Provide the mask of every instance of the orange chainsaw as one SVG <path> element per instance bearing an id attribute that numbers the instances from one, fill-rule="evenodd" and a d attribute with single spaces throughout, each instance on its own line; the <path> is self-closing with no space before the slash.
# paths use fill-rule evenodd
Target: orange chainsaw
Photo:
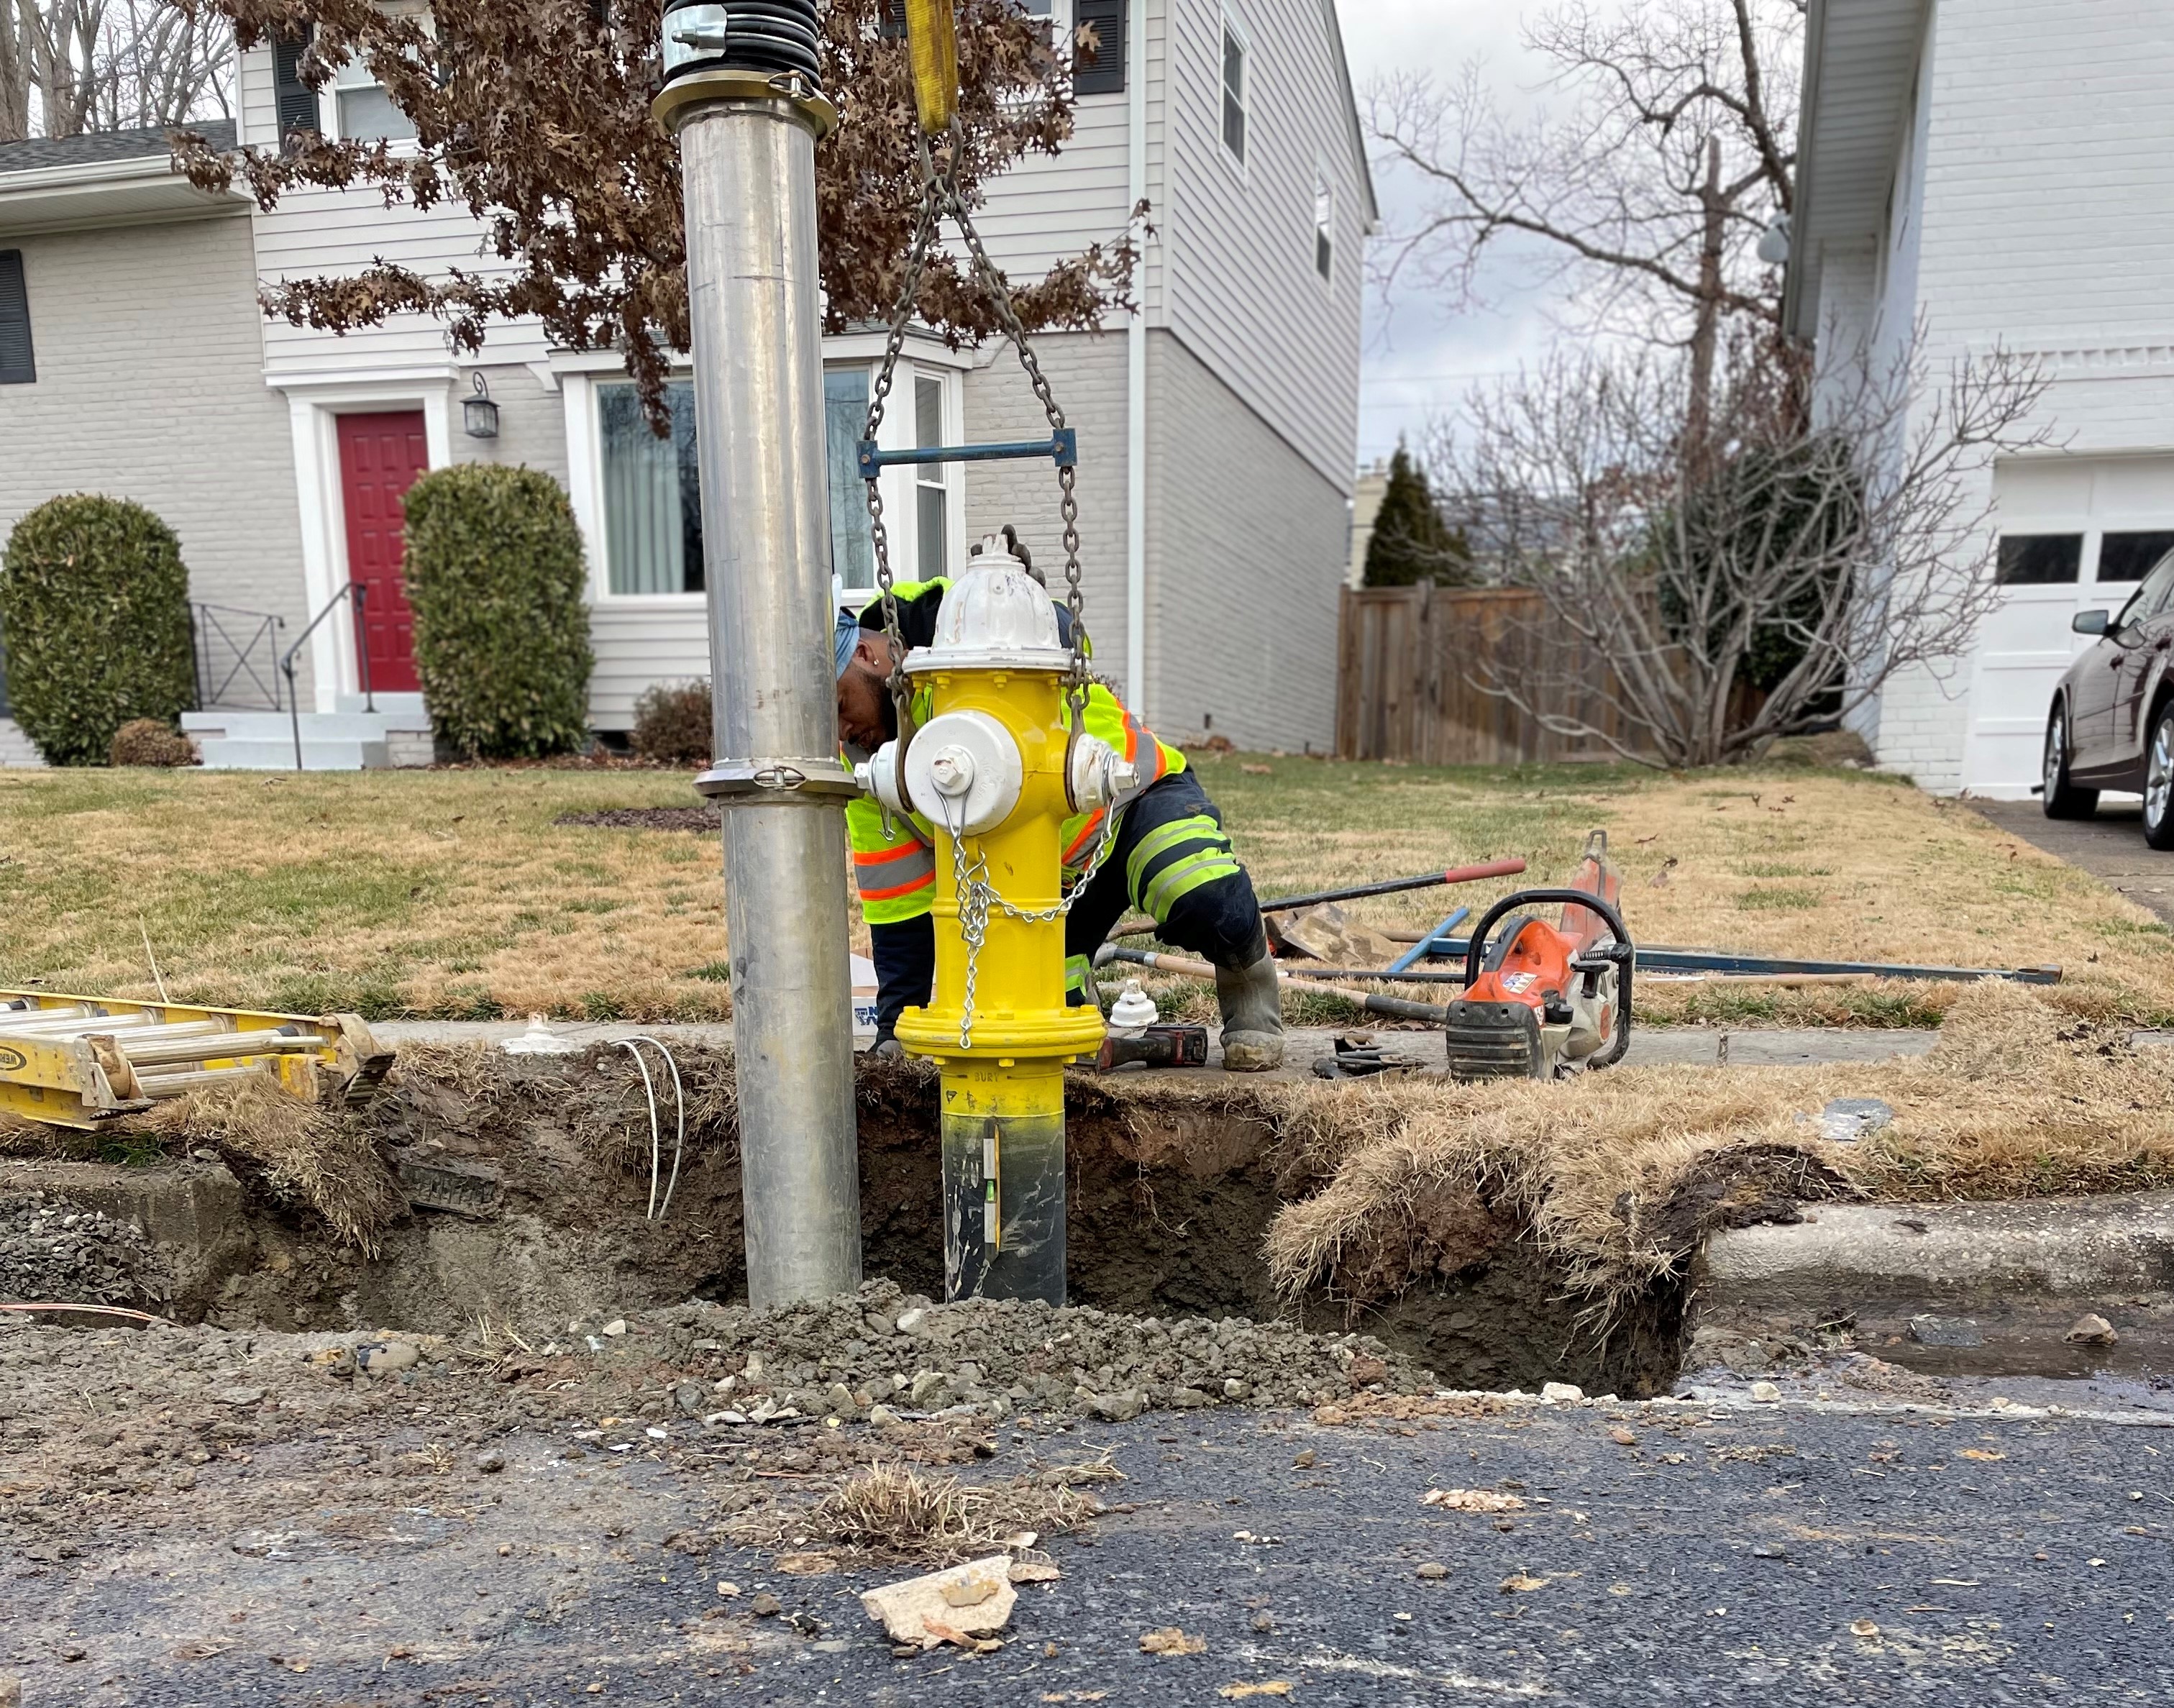
<path id="1" fill-rule="evenodd" d="M 1447 1050 L 1451 1074 L 1463 1079 L 1509 1078 L 1554 1078 L 1620 1061 L 1629 1046 L 1635 949 L 1619 910 L 1620 880 L 1608 857 L 1606 832 L 1595 830 L 1570 887 L 1526 889 L 1504 898 L 1490 909 L 1468 938 L 1463 998 L 1447 1005 Z M 1519 909 L 1561 905 L 1560 924 L 1552 925 Z"/>

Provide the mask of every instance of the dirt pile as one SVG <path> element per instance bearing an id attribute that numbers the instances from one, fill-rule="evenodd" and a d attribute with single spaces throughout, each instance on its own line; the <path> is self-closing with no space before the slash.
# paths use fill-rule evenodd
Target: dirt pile
<path id="1" fill-rule="evenodd" d="M 152 1307 L 168 1296 L 170 1283 L 146 1235 L 131 1224 L 41 1191 L 0 1200 L 0 1302 L 68 1302 Z"/>

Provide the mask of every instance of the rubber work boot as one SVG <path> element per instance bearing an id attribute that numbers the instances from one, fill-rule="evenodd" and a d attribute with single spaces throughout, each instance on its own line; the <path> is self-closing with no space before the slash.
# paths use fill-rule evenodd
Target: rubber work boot
<path id="1" fill-rule="evenodd" d="M 1216 986 L 1222 1020 L 1223 1065 L 1227 1071 L 1241 1073 L 1268 1071 L 1282 1065 L 1284 1045 L 1279 977 L 1274 959 L 1264 953 L 1251 965 L 1239 969 L 1217 968 Z"/>

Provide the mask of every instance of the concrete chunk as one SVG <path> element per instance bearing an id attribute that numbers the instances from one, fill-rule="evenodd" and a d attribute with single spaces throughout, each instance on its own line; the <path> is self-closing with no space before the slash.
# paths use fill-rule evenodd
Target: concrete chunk
<path id="1" fill-rule="evenodd" d="M 868 1616 L 881 1623 L 893 1642 L 931 1649 L 947 1639 L 930 1630 L 932 1624 L 970 1635 L 985 1635 L 1002 1630 L 1009 1622 L 1018 1597 L 1011 1583 L 1011 1559 L 1001 1554 L 866 1592 L 860 1597 Z"/>

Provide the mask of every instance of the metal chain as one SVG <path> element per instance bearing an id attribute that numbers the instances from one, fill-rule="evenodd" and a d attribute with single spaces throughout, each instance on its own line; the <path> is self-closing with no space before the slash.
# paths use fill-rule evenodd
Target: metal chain
<path id="1" fill-rule="evenodd" d="M 1068 425 L 999 271 L 987 252 L 955 176 L 964 148 L 963 130 L 955 116 L 941 166 L 924 135 L 920 139 L 924 197 L 898 300 L 894 307 L 863 437 L 876 441 L 918 295 L 944 214 L 956 222 L 969 249 L 972 275 L 980 283 L 1056 435 Z M 1052 923 L 1066 917 L 1084 895 L 1113 847 L 1122 815 L 1116 805 L 1104 810 L 1101 831 L 1091 856 L 1067 896 L 1049 910 L 1025 911 L 1005 900 L 988 880 L 986 853 L 977 853 L 970 868 L 965 854 L 962 819 L 954 821 L 948 797 L 942 805 L 945 830 L 952 842 L 955 896 L 966 959 L 959 1047 L 971 1049 L 980 954 L 992 907 L 1023 924 Z M 1065 553 L 1066 606 L 1070 619 L 1070 656 L 1065 678 L 1073 732 L 1084 732 L 1090 674 L 1083 597 L 1075 467 L 1057 468 Z M 894 662 L 888 685 L 896 705 L 901 736 L 907 728 L 912 690 L 907 674 L 879 479 L 867 481 L 873 556 Z"/>
<path id="2" fill-rule="evenodd" d="M 924 135 L 920 140 L 924 182 L 923 204 L 909 252 L 906 277 L 890 318 L 885 349 L 874 385 L 863 436 L 869 443 L 877 440 L 918 291 L 936 236 L 942 202 L 938 192 L 938 175 Z M 888 540 L 879 479 L 871 478 L 865 482 L 873 554 L 884 608 L 885 633 L 892 649 L 891 673 L 886 682 L 896 710 L 900 737 L 907 732 L 912 689 L 904 668 L 905 647 L 888 549 Z"/>
<path id="3" fill-rule="evenodd" d="M 955 116 L 944 161 L 940 167 L 925 135 L 918 137 L 923 176 L 923 203 L 908 257 L 906 277 L 890 322 L 885 348 L 873 388 L 863 438 L 876 440 L 919 290 L 944 214 L 956 222 L 968 247 L 972 275 L 981 284 L 1002 329 L 1014 348 L 1054 434 L 1063 431 L 1068 421 L 1043 371 L 1003 279 L 987 252 L 956 180 L 956 167 L 964 149 L 963 129 Z M 1088 662 L 1090 646 L 1084 623 L 1075 466 L 1057 468 L 1065 553 L 1066 606 L 1070 619 L 1070 659 L 1065 679 L 1074 730 L 1084 730 L 1090 673 Z M 885 628 L 895 654 L 890 687 L 903 726 L 911 689 L 903 668 L 903 648 L 879 480 L 867 482 L 873 554 L 884 608 Z"/>
<path id="4" fill-rule="evenodd" d="M 960 1048 L 971 1049 L 977 976 L 978 955 L 984 943 L 992 903 L 1004 916 L 1026 924 L 1051 923 L 1065 918 L 1081 899 L 1114 845 L 1122 817 L 1115 808 L 1104 809 L 1102 827 L 1092 855 L 1068 895 L 1054 907 L 1039 911 L 1023 910 L 1006 900 L 987 879 L 987 853 L 978 853 L 970 870 L 964 852 L 965 837 L 950 815 L 951 801 L 948 797 L 944 803 L 944 829 L 952 841 L 955 904 L 967 956 L 960 1035 Z"/>

